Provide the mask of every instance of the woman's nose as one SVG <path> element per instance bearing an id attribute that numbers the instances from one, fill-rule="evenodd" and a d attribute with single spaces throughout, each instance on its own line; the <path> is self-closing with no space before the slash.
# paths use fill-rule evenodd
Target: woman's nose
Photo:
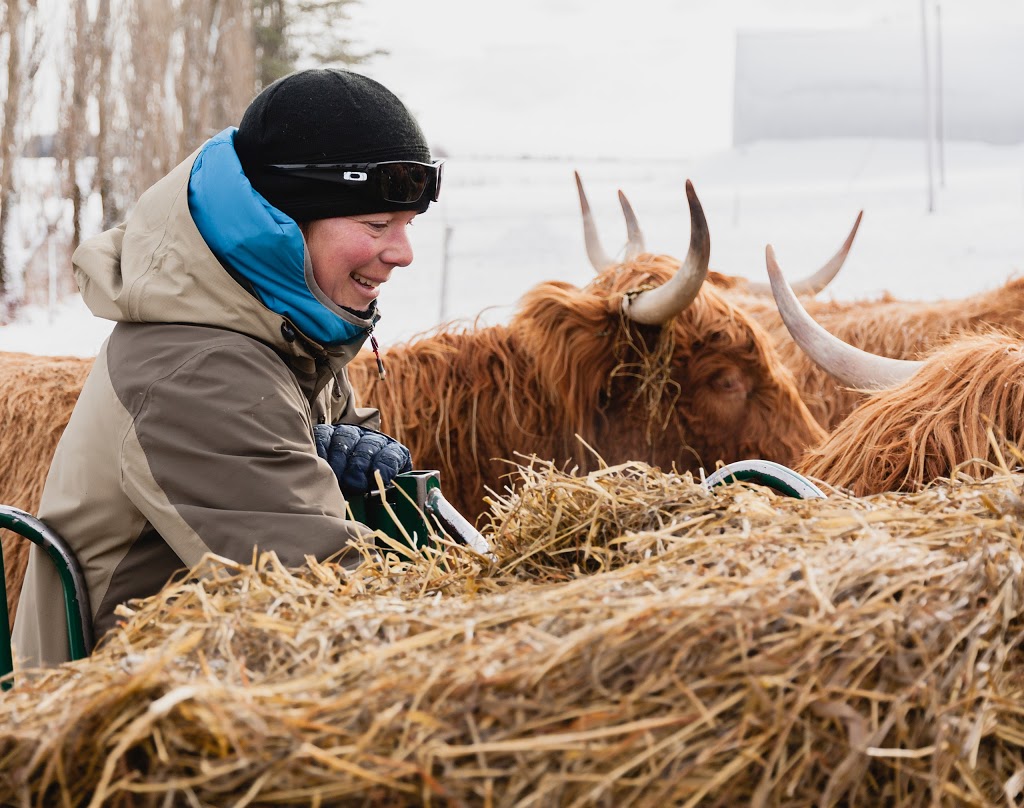
<path id="1" fill-rule="evenodd" d="M 401 228 L 400 230 L 396 231 L 390 241 L 382 255 L 382 260 L 396 266 L 408 266 L 413 261 L 413 251 L 411 243 L 405 228 Z"/>

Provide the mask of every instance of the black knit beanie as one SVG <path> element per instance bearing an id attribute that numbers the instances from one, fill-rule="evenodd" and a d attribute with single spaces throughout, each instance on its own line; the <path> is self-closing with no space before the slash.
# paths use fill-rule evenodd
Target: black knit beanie
<path id="1" fill-rule="evenodd" d="M 243 169 L 253 187 L 274 206 L 299 222 L 325 218 L 398 210 L 426 211 L 432 197 L 429 188 L 417 202 L 399 203 L 377 199 L 361 188 L 276 172 L 267 166 L 274 164 L 321 163 L 360 163 L 402 160 L 431 162 L 428 143 L 414 118 L 398 98 L 380 83 L 351 71 L 329 68 L 316 68 L 297 72 L 275 81 L 254 98 L 243 116 L 233 141 Z"/>

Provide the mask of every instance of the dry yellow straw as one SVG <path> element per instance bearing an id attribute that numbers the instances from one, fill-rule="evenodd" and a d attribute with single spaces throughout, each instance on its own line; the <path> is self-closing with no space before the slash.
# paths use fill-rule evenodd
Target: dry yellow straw
<path id="1" fill-rule="evenodd" d="M 407 561 L 364 547 L 367 561 L 353 572 L 319 562 L 291 572 L 267 555 L 246 566 L 208 558 L 191 579 L 133 607 L 126 623 L 91 658 L 48 673 L 21 672 L 17 687 L 0 698 L 0 803 L 18 805 L 756 805 L 1017 805 L 1024 792 L 1022 477 L 1008 473 L 985 482 L 945 482 L 915 494 L 799 501 L 744 483 L 707 492 L 690 478 L 631 464 L 575 478 L 538 462 L 524 469 L 522 494 L 496 501 L 488 536 L 499 557 L 494 568 L 455 547 Z"/>

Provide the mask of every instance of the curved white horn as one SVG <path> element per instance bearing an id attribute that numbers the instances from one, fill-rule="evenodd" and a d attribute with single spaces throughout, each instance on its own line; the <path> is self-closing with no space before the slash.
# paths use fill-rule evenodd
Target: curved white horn
<path id="1" fill-rule="evenodd" d="M 851 230 L 844 243 L 832 258 L 815 273 L 790 285 L 796 295 L 813 295 L 825 289 L 838 273 L 842 267 L 848 255 L 862 219 L 863 209 L 858 214 Z M 748 286 L 749 292 L 766 295 L 772 293 L 771 285 L 759 282 L 751 282 Z"/>
<path id="2" fill-rule="evenodd" d="M 625 295 L 622 301 L 623 312 L 631 319 L 639 323 L 650 325 L 662 325 L 668 322 L 682 311 L 696 298 L 707 274 L 710 257 L 710 238 L 704 213 L 691 182 L 686 180 L 686 191 L 690 212 L 691 229 L 688 253 L 679 270 L 664 284 L 657 288 Z"/>
<path id="3" fill-rule="evenodd" d="M 626 222 L 628 238 L 625 255 L 625 261 L 631 261 L 646 250 L 644 238 L 636 216 L 632 207 L 624 193 L 620 189 L 618 196 Z"/>
<path id="4" fill-rule="evenodd" d="M 766 262 L 772 290 L 781 316 L 794 341 L 817 365 L 846 387 L 866 391 L 877 391 L 890 388 L 908 379 L 922 366 L 923 362 L 888 358 L 866 352 L 848 344 L 831 334 L 809 316 L 784 278 L 776 260 L 773 247 L 769 244 L 766 248 Z"/>
<path id="5" fill-rule="evenodd" d="M 579 195 L 583 221 L 586 251 L 593 268 L 599 273 L 610 267 L 613 263 L 604 252 L 599 240 L 596 227 L 587 198 L 584 192 L 579 172 L 574 172 Z"/>

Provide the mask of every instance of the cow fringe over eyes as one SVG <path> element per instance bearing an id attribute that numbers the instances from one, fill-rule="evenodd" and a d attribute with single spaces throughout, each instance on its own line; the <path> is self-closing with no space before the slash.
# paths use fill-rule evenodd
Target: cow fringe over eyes
<path id="1" fill-rule="evenodd" d="M 643 340 L 638 339 L 627 317 L 620 312 L 622 339 L 616 340 L 615 352 L 620 361 L 610 372 L 605 394 L 611 395 L 611 385 L 616 378 L 627 377 L 636 380 L 634 401 L 640 404 L 642 412 L 646 414 L 646 429 L 645 434 L 648 445 L 653 444 L 657 435 L 668 427 L 674 413 L 674 409 L 682 391 L 679 385 L 672 377 L 672 360 L 677 348 L 675 328 L 661 328 L 653 347 L 649 348 Z"/>

